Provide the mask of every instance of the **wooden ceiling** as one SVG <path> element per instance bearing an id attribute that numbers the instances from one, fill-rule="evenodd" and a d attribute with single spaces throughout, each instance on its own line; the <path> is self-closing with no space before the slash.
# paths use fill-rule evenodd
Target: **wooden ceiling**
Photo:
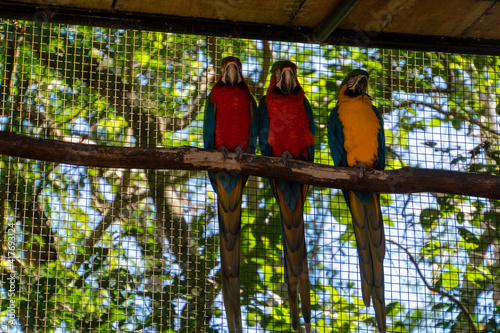
<path id="1" fill-rule="evenodd" d="M 277 40 L 289 40 L 318 42 L 311 37 L 317 27 L 325 23 L 346 1 L 352 4 L 353 0 L 94 0 L 34 0 L 4 1 L 0 0 L 0 13 L 4 12 L 13 17 L 16 7 L 20 14 L 40 10 L 51 11 L 50 20 L 68 21 L 68 16 L 80 17 L 79 24 L 83 24 L 87 16 L 95 25 L 96 19 L 101 18 L 104 25 L 107 20 L 121 20 L 125 26 L 131 22 L 141 21 L 136 26 L 147 28 L 150 20 L 156 22 L 152 29 L 179 30 L 191 30 L 184 32 L 190 33 L 235 35 L 235 37 L 260 38 L 276 36 Z M 392 44 L 425 44 L 427 40 L 439 48 L 439 44 L 453 44 L 478 48 L 485 46 L 492 49 L 491 54 L 500 47 L 500 0 L 361 0 L 340 22 L 326 42 L 335 43 L 344 40 L 349 44 L 355 44 L 357 38 L 363 37 L 376 45 L 378 40 L 392 40 Z"/>

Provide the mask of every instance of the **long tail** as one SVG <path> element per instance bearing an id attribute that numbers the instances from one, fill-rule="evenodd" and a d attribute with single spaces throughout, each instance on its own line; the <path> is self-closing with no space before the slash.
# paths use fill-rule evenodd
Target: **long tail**
<path id="1" fill-rule="evenodd" d="M 297 330 L 299 323 L 298 300 L 298 292 L 300 292 L 301 304 L 303 317 L 306 324 L 306 331 L 310 333 L 311 311 L 310 298 L 309 277 L 307 259 L 307 252 L 305 238 L 303 211 L 304 202 L 307 196 L 308 186 L 300 184 L 290 183 L 278 180 L 271 180 L 272 189 L 280 208 L 281 216 L 282 239 L 284 251 L 285 267 L 285 281 L 288 286 L 288 292 L 293 330 Z"/>
<path id="2" fill-rule="evenodd" d="M 365 206 L 356 195 L 355 193 L 350 191 L 348 195 L 351 210 L 359 260 L 363 300 L 366 306 L 370 306 L 370 299 L 373 301 L 376 317 L 380 332 L 386 332 L 386 314 L 384 292 L 384 281 L 383 262 L 385 255 L 385 241 L 383 217 L 381 213 L 379 195 L 374 193 Z"/>
<path id="3" fill-rule="evenodd" d="M 242 199 L 242 192 L 248 176 L 230 175 L 226 173 L 211 174 L 212 183 L 218 195 L 218 216 L 220 235 L 220 248 L 222 272 L 222 288 L 225 308 L 229 331 L 240 333 L 242 332 L 242 326 L 240 302 L 240 278 L 239 274 L 240 258 L 241 207 Z"/>

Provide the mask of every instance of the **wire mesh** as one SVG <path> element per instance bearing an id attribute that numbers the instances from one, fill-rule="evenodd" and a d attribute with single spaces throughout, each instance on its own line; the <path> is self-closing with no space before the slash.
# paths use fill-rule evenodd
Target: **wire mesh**
<path id="1" fill-rule="evenodd" d="M 316 163 L 333 165 L 327 143 L 326 124 L 343 77 L 353 69 L 362 67 L 370 72 L 369 92 L 384 117 L 387 152 L 387 170 L 410 166 L 457 171 L 499 173 L 498 113 L 500 60 L 496 57 L 252 40 L 7 20 L 0 22 L 0 130 L 68 142 L 131 147 L 177 147 L 185 145 L 202 147 L 203 104 L 217 78 L 221 59 L 229 54 L 241 58 L 245 79 L 257 100 L 264 95 L 270 80 L 269 68 L 274 61 L 288 59 L 297 63 L 299 80 L 313 108 L 316 128 Z M 1 156 L 0 197 L 2 281 L 0 329 L 5 332 L 171 332 L 227 332 L 220 282 L 219 241 L 215 195 L 204 172 L 97 168 Z M 441 332 L 498 331 L 500 307 L 498 283 L 499 255 L 497 229 L 500 205 L 496 200 L 436 193 L 382 194 L 387 246 L 385 265 L 386 302 L 389 330 L 401 332 Z M 306 230 L 313 310 L 313 332 L 377 332 L 373 308 L 364 306 L 361 297 L 357 258 L 350 214 L 339 190 L 311 186 L 305 212 Z M 251 176 L 244 192 L 242 221 L 241 290 L 244 331 L 292 332 L 283 268 L 279 212 L 267 180 Z"/>

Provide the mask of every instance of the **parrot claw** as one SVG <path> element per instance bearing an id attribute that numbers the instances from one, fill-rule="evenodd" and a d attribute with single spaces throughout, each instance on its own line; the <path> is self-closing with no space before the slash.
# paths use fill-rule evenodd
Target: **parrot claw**
<path id="1" fill-rule="evenodd" d="M 243 153 L 244 153 L 243 149 L 239 146 L 238 146 L 232 151 L 236 153 L 236 161 L 240 162 L 243 158 Z"/>
<path id="2" fill-rule="evenodd" d="M 361 163 L 358 163 L 357 167 L 359 167 L 360 171 L 359 177 L 362 178 L 363 178 L 366 172 L 366 165 L 364 163 L 360 162 Z"/>
<path id="3" fill-rule="evenodd" d="M 283 162 L 287 168 L 289 165 L 289 160 L 292 159 L 293 159 L 293 155 L 288 151 L 284 151 L 286 152 L 283 152 L 282 156 Z"/>
<path id="4" fill-rule="evenodd" d="M 221 146 L 218 150 L 219 151 L 223 154 L 223 158 L 225 161 L 227 157 L 229 152 L 227 148 L 225 146 Z"/>

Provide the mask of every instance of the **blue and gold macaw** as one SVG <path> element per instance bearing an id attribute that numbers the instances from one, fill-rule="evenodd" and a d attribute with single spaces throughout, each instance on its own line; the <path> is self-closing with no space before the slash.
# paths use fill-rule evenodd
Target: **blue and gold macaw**
<path id="1" fill-rule="evenodd" d="M 314 158 L 315 131 L 312 110 L 303 90 L 298 82 L 296 65 L 289 61 L 278 61 L 271 67 L 272 77 L 266 96 L 262 97 L 259 104 L 259 139 L 262 155 L 267 156 L 283 157 L 285 163 L 291 158 L 313 162 Z M 306 326 L 306 331 L 310 331 L 311 312 L 308 269 L 303 214 L 303 209 L 309 186 L 276 179 L 269 179 L 275 197 L 280 209 L 282 237 L 285 266 L 285 281 L 288 286 L 288 292 L 292 322 L 292 326 L 296 330 L 299 324 L 298 303 L 298 290 L 300 293 L 302 313 Z"/>
<path id="2" fill-rule="evenodd" d="M 229 151 L 237 152 L 237 159 L 241 158 L 243 152 L 255 153 L 258 131 L 258 111 L 256 102 L 244 80 L 242 73 L 242 65 L 239 59 L 235 57 L 227 57 L 222 60 L 221 71 L 218 79 L 206 101 L 205 107 L 203 133 L 204 147 L 208 149 L 218 149 L 226 156 Z M 242 175 L 237 172 L 222 172 L 208 172 L 210 181 L 217 195 L 220 242 L 220 250 L 222 273 L 222 289 L 229 331 L 241 333 L 242 329 L 240 302 L 240 279 L 239 275 L 240 257 L 240 240 L 242 192 L 249 175 Z"/>
<path id="3" fill-rule="evenodd" d="M 342 82 L 338 96 L 338 104 L 331 112 L 328 122 L 328 138 L 331 155 L 336 166 L 353 167 L 360 167 L 362 177 L 366 169 L 372 169 L 383 170 L 385 166 L 385 140 L 382 116 L 375 106 L 373 106 L 370 98 L 367 94 L 367 90 L 369 74 L 363 70 L 354 70 Z M 379 194 L 343 190 L 343 194 L 351 213 L 359 260 L 363 300 L 366 306 L 370 306 L 372 300 L 380 332 L 386 332 L 386 317 L 384 291 L 384 281 L 383 262 L 385 255 L 385 247 L 384 224 L 380 204 Z"/>

